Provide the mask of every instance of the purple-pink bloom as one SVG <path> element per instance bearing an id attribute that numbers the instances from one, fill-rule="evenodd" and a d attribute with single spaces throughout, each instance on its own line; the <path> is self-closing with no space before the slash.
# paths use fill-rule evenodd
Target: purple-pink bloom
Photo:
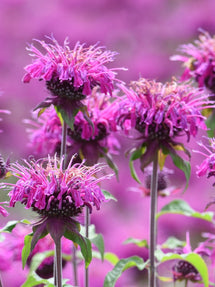
<path id="1" fill-rule="evenodd" d="M 98 209 L 100 209 L 101 202 L 105 201 L 105 198 L 98 183 L 111 176 L 107 175 L 99 177 L 94 176 L 105 167 L 103 165 L 99 164 L 89 167 L 85 166 L 83 161 L 81 164 L 72 164 L 74 158 L 73 156 L 66 170 L 62 168 L 63 159 L 59 160 L 55 157 L 53 158 L 49 157 L 48 159 L 43 159 L 35 161 L 33 160 L 30 161 L 24 160 L 25 166 L 18 163 L 11 164 L 10 169 L 14 176 L 18 179 L 16 183 L 4 183 L 10 190 L 9 194 L 10 200 L 10 207 L 14 207 L 17 202 L 20 202 L 25 205 L 27 209 L 31 208 L 44 217 L 61 218 L 66 218 L 73 217 L 81 213 L 82 207 L 87 206 L 92 210 L 92 206 L 94 206 Z"/>
<path id="2" fill-rule="evenodd" d="M 112 119 L 112 107 L 110 101 L 110 96 L 99 93 L 94 87 L 91 97 L 86 98 L 83 102 L 87 110 L 87 116 L 80 111 L 76 114 L 74 121 L 74 127 L 72 131 L 68 126 L 67 131 L 67 139 L 66 141 L 68 154 L 79 153 L 80 157 L 84 157 L 87 161 L 88 164 L 95 164 L 100 156 L 106 156 L 107 152 L 111 154 L 116 154 L 120 146 L 118 140 L 114 137 L 113 132 L 116 128 L 115 123 Z M 31 124 L 32 128 L 27 128 L 30 136 L 30 147 L 32 147 L 34 154 L 41 155 L 58 153 L 60 149 L 62 132 L 62 127 L 61 122 L 54 108 L 51 107 L 45 110 L 40 116 L 37 121 L 25 120 L 26 124 Z"/>
<path id="3" fill-rule="evenodd" d="M 197 168 L 197 176 L 200 177 L 206 175 L 207 175 L 208 178 L 215 175 L 215 138 L 208 138 L 209 142 L 209 147 L 202 143 L 199 143 L 200 146 L 204 148 L 205 151 L 194 151 L 204 156 L 205 158 L 202 162 Z"/>
<path id="4" fill-rule="evenodd" d="M 201 30 L 199 37 L 199 39 L 194 41 L 194 43 L 190 43 L 185 45 L 181 45 L 179 49 L 182 55 L 176 55 L 171 57 L 172 60 L 181 61 L 184 65 L 185 69 L 181 77 L 182 80 L 186 80 L 192 78 L 197 82 L 199 87 L 207 87 L 214 95 L 215 91 L 215 48 L 214 50 L 215 42 L 215 36 L 211 37 L 209 33 L 205 31 Z"/>
<path id="5" fill-rule="evenodd" d="M 62 107 L 66 109 L 68 104 L 72 102 L 76 109 L 80 107 L 80 101 L 91 94 L 93 87 L 99 86 L 102 93 L 108 94 L 106 93 L 112 94 L 113 84 L 117 79 L 115 77 L 117 69 L 111 68 L 107 68 L 106 65 L 114 60 L 116 53 L 104 49 L 96 44 L 86 47 L 85 44 L 76 43 L 72 50 L 69 46 L 68 38 L 66 38 L 62 47 L 53 36 L 47 38 L 52 42 L 48 43 L 44 42 L 46 41 L 34 40 L 41 45 L 45 53 L 38 50 L 32 43 L 27 49 L 32 57 L 34 58 L 33 62 L 25 67 L 26 73 L 23 79 L 24 83 L 28 83 L 32 79 L 45 80 L 47 89 L 51 92 L 53 97 L 49 97 L 41 104 L 37 107 L 45 107 L 51 104 Z"/>
<path id="6" fill-rule="evenodd" d="M 188 262 L 183 260 L 179 260 L 172 268 L 173 278 L 174 281 L 189 280 L 193 282 L 196 282 L 201 280 L 201 276 L 197 270 L 193 265 Z M 175 251 L 179 254 L 184 254 L 195 253 L 201 256 L 209 256 L 211 255 L 211 251 L 207 246 L 208 241 L 202 242 L 201 242 L 197 248 L 192 251 L 191 245 L 190 242 L 189 232 L 187 232 L 186 235 L 186 245 L 182 248 L 177 248 Z"/>
<path id="7" fill-rule="evenodd" d="M 5 208 L 1 206 L 0 207 L 0 214 L 5 217 L 7 217 L 9 214 Z M 0 202 L 0 204 L 8 204 L 8 202 Z"/>
<path id="8" fill-rule="evenodd" d="M 122 130 L 127 134 L 136 131 L 137 135 L 136 138 L 140 139 L 140 146 L 146 147 L 146 151 L 142 157 L 142 167 L 146 166 L 151 162 L 156 150 L 163 149 L 172 151 L 175 146 L 181 143 L 177 141 L 179 136 L 187 136 L 187 141 L 189 141 L 191 136 L 195 137 L 200 128 L 206 130 L 207 128 L 204 122 L 205 118 L 201 113 L 202 110 L 207 108 L 212 102 L 208 100 L 208 96 L 198 89 L 196 89 L 187 84 L 183 84 L 176 81 L 164 84 L 154 81 L 149 81 L 143 78 L 142 78 L 137 81 L 131 82 L 131 87 L 120 86 L 125 95 L 117 101 L 115 107 L 114 106 L 116 120 Z"/>

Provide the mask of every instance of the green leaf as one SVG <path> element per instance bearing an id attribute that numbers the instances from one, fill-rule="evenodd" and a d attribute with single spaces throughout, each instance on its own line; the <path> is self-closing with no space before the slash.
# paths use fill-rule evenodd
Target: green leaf
<path id="1" fill-rule="evenodd" d="M 162 262 L 164 262 L 175 259 L 184 260 L 188 262 L 194 266 L 201 276 L 204 284 L 204 287 L 208 287 L 209 285 L 208 270 L 207 266 L 205 262 L 200 255 L 196 254 L 197 253 L 181 254 L 182 255 L 176 254 L 170 254 L 172 253 L 164 255 L 164 256 L 161 261 Z"/>
<path id="2" fill-rule="evenodd" d="M 172 236 L 170 237 L 162 244 L 162 248 L 164 249 L 166 248 L 170 249 L 174 249 L 179 247 L 183 247 L 187 244 L 186 243 L 185 241 L 182 241 L 178 239 L 175 237 Z"/>
<path id="3" fill-rule="evenodd" d="M 104 257 L 104 259 L 111 263 L 112 265 L 116 265 L 119 260 L 118 256 L 116 254 L 109 252 L 105 252 Z"/>
<path id="4" fill-rule="evenodd" d="M 92 259 L 92 252 L 91 243 L 89 239 L 83 236 L 79 233 L 71 230 L 72 229 L 68 230 L 68 228 L 64 234 L 65 237 L 70 240 L 79 245 L 81 249 L 81 252 L 85 260 L 85 267 L 87 268 L 89 265 Z"/>
<path id="5" fill-rule="evenodd" d="M 113 200 L 117 202 L 116 196 L 115 198 L 111 193 L 110 193 L 107 191 L 102 189 L 102 192 L 105 197 L 106 200 Z"/>
<path id="6" fill-rule="evenodd" d="M 123 242 L 123 244 L 130 244 L 132 243 L 138 246 L 139 247 L 147 247 L 148 249 L 148 245 L 147 240 L 143 239 L 128 238 L 128 239 Z"/>
<path id="7" fill-rule="evenodd" d="M 33 237 L 33 233 L 31 234 L 29 234 L 25 236 L 24 241 L 24 246 L 22 250 L 22 264 L 23 270 L 25 266 L 29 255 L 31 251 L 31 242 Z"/>
<path id="8" fill-rule="evenodd" d="M 158 212 L 156 216 L 158 219 L 161 215 L 166 214 L 179 214 L 187 216 L 192 216 L 190 217 L 198 218 L 211 222 L 213 222 L 213 212 L 203 212 L 201 213 L 196 211 L 190 207 L 186 201 L 181 200 L 177 199 L 179 200 L 174 200 L 169 203 L 162 208 L 160 212 Z"/>
<path id="9" fill-rule="evenodd" d="M 59 106 L 57 106 L 56 109 L 58 115 L 60 119 L 62 118 L 69 127 L 73 130 L 74 130 L 74 125 L 75 117 L 78 112 L 78 109 L 76 109 L 72 111 L 71 112 L 71 113 L 68 112 L 63 108 Z"/>
<path id="10" fill-rule="evenodd" d="M 104 240 L 102 234 L 97 234 L 96 236 L 90 239 L 93 244 L 97 247 L 100 253 L 102 261 L 104 260 Z"/>
<path id="11" fill-rule="evenodd" d="M 186 183 L 185 190 L 187 189 L 191 173 L 191 168 L 190 163 L 182 158 L 175 152 L 170 151 L 170 153 L 169 153 L 173 161 L 174 165 L 183 171 L 185 175 L 186 179 Z"/>
<path id="12" fill-rule="evenodd" d="M 36 273 L 32 273 L 21 286 L 22 287 L 29 287 L 38 286 L 39 284 L 43 284 L 47 283 L 47 280 L 45 279 L 41 279 Z M 54 287 L 54 285 L 44 285 L 47 286 L 52 287 L 52 286 Z"/>
<path id="13" fill-rule="evenodd" d="M 121 275 L 124 271 L 132 267 L 136 267 L 135 266 L 140 270 L 142 270 L 147 266 L 148 262 L 144 262 L 143 259 L 137 256 L 133 256 L 128 258 L 119 260 L 113 269 L 106 275 L 103 287 L 114 287 L 117 280 Z"/>
<path id="14" fill-rule="evenodd" d="M 205 122 L 207 126 L 208 130 L 207 128 L 207 134 L 209 138 L 213 138 L 214 137 L 215 123 L 215 114 L 213 110 L 210 115 Z"/>
<path id="15" fill-rule="evenodd" d="M 7 222 L 5 226 L 4 227 L 0 229 L 0 233 L 1 232 L 9 233 L 12 232 L 14 228 L 15 228 L 17 224 L 21 223 L 30 224 L 30 222 L 28 220 L 24 219 L 22 220 L 15 221 L 17 220 L 15 220 Z"/>
<path id="16" fill-rule="evenodd" d="M 135 170 L 133 165 L 133 161 L 136 160 L 141 157 L 144 153 L 146 149 L 146 147 L 145 146 L 141 146 L 139 149 L 135 149 L 132 153 L 129 160 L 129 165 L 132 178 L 137 181 L 137 182 L 141 184 L 141 182 L 138 177 Z"/>
<path id="17" fill-rule="evenodd" d="M 119 180 L 118 175 L 118 168 L 116 164 L 114 162 L 111 155 L 104 149 L 100 149 L 101 157 L 102 155 L 105 159 L 108 165 L 114 172 L 116 176 L 117 180 Z"/>

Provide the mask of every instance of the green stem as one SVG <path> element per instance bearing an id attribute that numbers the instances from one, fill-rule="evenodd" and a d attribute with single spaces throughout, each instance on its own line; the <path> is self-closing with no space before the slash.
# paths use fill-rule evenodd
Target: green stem
<path id="1" fill-rule="evenodd" d="M 73 246 L 73 258 L 72 262 L 73 266 L 74 282 L 75 286 L 78 286 L 78 282 L 77 269 L 77 264 L 76 249 L 74 245 Z"/>
<path id="2" fill-rule="evenodd" d="M 153 168 L 151 180 L 151 193 L 150 191 L 151 197 L 150 220 L 150 240 L 149 257 L 150 261 L 149 278 L 149 287 L 155 287 L 157 286 L 156 281 L 156 263 L 155 258 L 156 242 L 157 226 L 156 222 L 157 204 L 157 188 L 158 182 L 157 184 L 158 174 L 157 170 L 158 168 L 158 152 L 156 152 L 154 156 L 153 164 Z"/>
<path id="3" fill-rule="evenodd" d="M 64 157 L 63 165 L 63 169 L 67 168 L 66 167 L 66 145 L 67 129 L 67 125 L 64 120 L 62 127 L 62 134 L 61 147 L 60 156 L 61 158 Z"/>
<path id="4" fill-rule="evenodd" d="M 185 287 L 189 286 L 188 285 L 188 279 L 186 279 L 185 282 Z"/>
<path id="5" fill-rule="evenodd" d="M 61 243 L 61 238 L 59 238 L 59 239 L 55 241 L 55 246 L 56 262 L 56 287 L 62 287 L 62 260 Z"/>
<path id="6" fill-rule="evenodd" d="M 85 234 L 88 239 L 89 236 L 89 232 L 90 218 L 90 214 L 89 209 L 86 205 L 85 212 L 85 224 L 86 232 Z M 89 267 L 87 268 L 85 268 L 85 287 L 89 287 Z"/>

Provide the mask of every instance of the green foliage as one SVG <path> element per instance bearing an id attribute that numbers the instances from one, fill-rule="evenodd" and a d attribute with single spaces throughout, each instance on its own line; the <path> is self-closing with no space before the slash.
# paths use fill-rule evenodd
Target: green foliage
<path id="1" fill-rule="evenodd" d="M 75 231 L 70 230 L 72 229 L 67 229 L 65 233 L 64 234 L 65 237 L 70 240 L 79 245 L 81 249 L 81 252 L 85 260 L 85 267 L 87 268 L 89 265 L 92 259 L 92 252 L 91 243 L 89 239 L 83 236 L 79 233 Z"/>
<path id="2" fill-rule="evenodd" d="M 138 177 L 134 168 L 133 161 L 136 160 L 141 157 L 144 153 L 146 149 L 146 147 L 145 146 L 141 146 L 139 149 L 135 149 L 131 151 L 131 155 L 129 161 L 129 165 L 132 178 L 136 180 L 138 183 L 142 183 L 141 182 Z"/>
<path id="3" fill-rule="evenodd" d="M 142 270 L 147 267 L 148 262 L 144 262 L 143 259 L 137 256 L 133 256 L 131 257 L 119 260 L 112 270 L 106 275 L 103 287 L 114 287 L 117 280 L 121 275 L 124 271 L 132 267 L 136 267 L 140 270 Z"/>
<path id="4" fill-rule="evenodd" d="M 203 212 L 201 213 L 196 211 L 190 207 L 186 201 L 177 199 L 172 201 L 163 207 L 160 212 L 158 212 L 156 217 L 159 218 L 161 215 L 166 214 L 179 214 L 187 216 L 192 216 L 190 217 L 198 218 L 211 222 L 213 222 L 213 212 Z"/>
<path id="5" fill-rule="evenodd" d="M 139 247 L 144 247 L 148 248 L 148 244 L 147 240 L 143 239 L 138 239 L 130 237 L 131 238 L 129 238 L 122 243 L 125 244 L 132 244 L 130 243 L 137 245 Z"/>
<path id="6" fill-rule="evenodd" d="M 116 196 L 115 198 L 111 193 L 107 191 L 102 189 L 102 192 L 105 197 L 106 200 L 113 200 L 117 202 Z"/>
<path id="7" fill-rule="evenodd" d="M 33 232 L 32 234 L 29 234 L 25 236 L 24 241 L 24 246 L 22 250 L 22 264 L 23 270 L 25 266 L 29 255 L 31 251 L 31 244 L 33 236 Z"/>
<path id="8" fill-rule="evenodd" d="M 183 171 L 185 175 L 186 179 L 186 183 L 185 190 L 187 189 L 190 177 L 191 172 L 191 168 L 190 163 L 182 158 L 174 152 L 170 152 L 170 155 L 173 161 L 174 165 Z"/>
<path id="9" fill-rule="evenodd" d="M 25 219 L 21 220 L 15 221 L 17 220 L 15 220 L 7 222 L 5 226 L 4 227 L 0 229 L 0 232 L 8 233 L 12 232 L 14 228 L 15 228 L 17 224 L 22 223 L 26 224 L 30 224 L 30 221 L 29 221 Z"/>
<path id="10" fill-rule="evenodd" d="M 162 248 L 173 249 L 180 247 L 184 247 L 186 244 L 186 242 L 184 241 L 182 241 L 178 239 L 175 237 L 172 236 L 170 237 L 162 244 Z"/>

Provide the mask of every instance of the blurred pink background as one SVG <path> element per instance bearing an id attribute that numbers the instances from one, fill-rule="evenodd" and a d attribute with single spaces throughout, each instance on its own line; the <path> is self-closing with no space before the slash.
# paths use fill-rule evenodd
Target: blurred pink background
<path id="1" fill-rule="evenodd" d="M 69 37 L 71 47 L 78 41 L 89 45 L 98 42 L 108 49 L 119 53 L 112 67 L 128 67 L 128 72 L 123 71 L 119 72 L 118 77 L 128 83 L 132 80 L 137 80 L 139 76 L 160 81 L 166 81 L 181 74 L 182 70 L 180 63 L 168 60 L 176 51 L 179 45 L 193 41 L 198 35 L 198 28 L 202 28 L 215 35 L 215 0 L 209 0 L 46 0 L 0 0 L 0 89 L 2 93 L 0 100 L 0 109 L 10 109 L 12 115 L 2 115 L 3 120 L 0 124 L 0 128 L 4 130 L 0 137 L 0 151 L 6 159 L 9 155 L 12 161 L 28 156 L 29 152 L 26 147 L 28 140 L 23 119 L 30 117 L 30 112 L 46 95 L 44 83 L 33 81 L 29 84 L 23 84 L 24 67 L 32 61 L 25 48 L 34 38 L 42 40 L 44 36 L 53 33 L 54 37 L 62 44 L 65 37 Z M 128 189 L 137 185 L 129 174 L 128 161 L 124 156 L 124 151 L 130 145 L 127 141 L 123 144 L 121 154 L 115 158 L 119 168 L 120 182 L 114 181 L 107 183 L 107 188 L 117 197 L 118 201 L 104 204 L 102 211 L 94 213 L 92 220 L 96 225 L 98 231 L 103 233 L 105 239 L 106 251 L 116 252 L 120 258 L 137 254 L 146 258 L 148 251 L 129 245 L 122 245 L 123 241 L 132 236 L 136 238 L 148 238 L 149 204 L 149 198 L 145 198 L 139 193 L 132 192 Z M 195 219 L 186 218 L 177 216 L 164 216 L 159 219 L 158 241 L 163 242 L 169 235 L 178 236 L 185 241 L 185 232 L 189 229 L 194 247 L 202 231 L 214 231 L 211 224 Z M 159 208 L 174 198 L 186 199 L 193 208 L 203 212 L 207 203 L 215 194 L 212 180 L 196 179 L 196 165 L 200 164 L 202 157 L 195 154 L 192 158 L 192 175 L 189 188 L 184 195 L 177 194 L 170 197 L 159 199 Z M 139 287 L 145 279 L 146 274 L 142 276 L 134 270 L 123 275 L 117 282 L 116 287 Z M 102 286 L 105 273 L 113 267 L 106 265 L 103 271 L 100 262 L 96 266 L 94 262 L 91 271 L 96 279 L 92 280 L 92 287 Z M 172 176 L 172 182 L 178 186 L 185 184 L 184 175 L 177 170 L 177 174 Z M 12 212 L 11 218 L 32 217 L 30 213 L 18 209 Z M 188 144 L 190 148 L 199 149 L 196 143 L 200 138 L 202 133 Z M 168 167 L 173 168 L 171 161 L 167 160 Z M 14 287 L 16 283 L 9 283 L 14 285 L 4 285 L 8 287 Z M 1 202 L 7 195 L 2 194 Z M 2 226 L 7 219 L 2 219 Z M 215 210 L 213 206 L 209 210 Z M 163 286 L 169 286 L 166 282 Z"/>

